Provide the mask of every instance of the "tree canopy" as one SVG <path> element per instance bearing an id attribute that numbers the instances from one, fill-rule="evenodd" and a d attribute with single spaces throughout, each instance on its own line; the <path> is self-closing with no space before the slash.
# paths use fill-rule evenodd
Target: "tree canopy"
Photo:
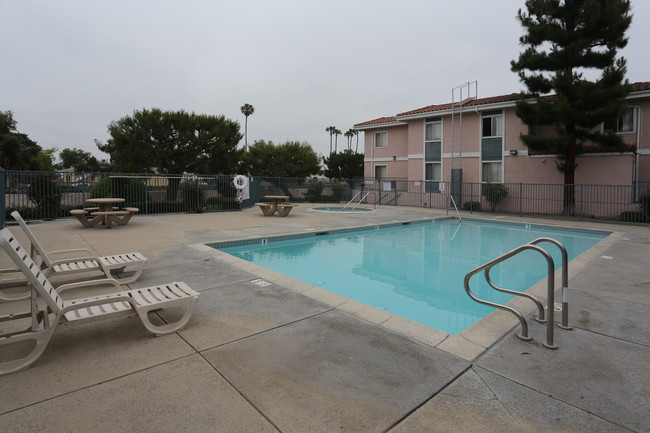
<path id="1" fill-rule="evenodd" d="M 67 148 L 61 151 L 59 155 L 61 162 L 62 168 L 74 168 L 75 171 L 88 171 L 95 172 L 102 171 L 101 168 L 100 161 L 89 152 L 76 148 L 71 149 Z"/>
<path id="2" fill-rule="evenodd" d="M 288 141 L 283 144 L 275 145 L 270 141 L 259 140 L 249 147 L 249 151 L 242 155 L 242 159 L 241 170 L 255 176 L 282 177 L 307 177 L 316 173 L 320 170 L 320 158 L 308 143 L 302 143 L 295 141 Z"/>
<path id="3" fill-rule="evenodd" d="M 190 113 L 183 111 L 163 111 L 157 108 L 134 111 L 133 116 L 126 116 L 109 124 L 108 131 L 111 137 L 104 143 L 96 141 L 98 149 L 110 155 L 116 171 L 129 172 L 150 172 L 156 167 L 160 173 L 180 173 L 184 172 L 203 173 L 234 173 L 241 153 L 236 147 L 242 137 L 239 131 L 239 124 L 222 116 Z"/>
<path id="4" fill-rule="evenodd" d="M 354 152 L 350 149 L 346 149 L 339 153 L 335 152 L 323 160 L 327 168 L 324 175 L 329 178 L 340 179 L 350 179 L 363 177 L 363 167 L 364 155 Z"/>
<path id="5" fill-rule="evenodd" d="M 53 170 L 53 154 L 56 149 L 51 149 L 44 151 L 37 143 L 33 141 L 25 134 L 18 132 L 16 128 L 17 123 L 14 119 L 12 110 L 0 111 L 0 165 L 2 168 L 15 170 L 40 170 L 44 171 Z"/>
<path id="6" fill-rule="evenodd" d="M 630 90 L 626 78 L 626 62 L 624 58 L 617 58 L 617 52 L 626 46 L 628 41 L 625 34 L 631 22 L 630 0 L 526 0 L 526 11 L 519 10 L 518 19 L 526 32 L 519 39 L 524 49 L 517 60 L 511 62 L 511 70 L 517 73 L 527 90 L 516 106 L 516 113 L 530 128 L 531 133 L 520 136 L 523 142 L 530 150 L 550 152 L 558 157 L 557 167 L 564 175 L 564 183 L 572 186 L 575 182 L 576 156 L 585 152 L 585 143 L 604 146 L 619 150 L 624 148 L 621 138 L 612 133 L 602 133 L 599 127 L 604 121 L 615 119 L 627 111 L 624 98 Z M 575 202 L 573 188 L 566 188 L 565 193 L 565 212 L 570 212 Z M 539 137 L 534 135 L 537 126 L 549 126 L 555 129 L 553 137 Z M 600 76 L 590 81 L 592 75 Z"/>

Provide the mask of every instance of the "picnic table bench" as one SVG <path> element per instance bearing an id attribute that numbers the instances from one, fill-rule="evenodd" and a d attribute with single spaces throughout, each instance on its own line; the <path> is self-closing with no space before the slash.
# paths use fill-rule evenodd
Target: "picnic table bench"
<path id="1" fill-rule="evenodd" d="M 282 201 L 290 198 L 287 196 L 282 196 L 268 195 L 264 197 L 273 201 L 271 202 L 261 202 L 256 204 L 261 210 L 265 216 L 270 216 L 277 212 L 281 216 L 287 216 L 291 212 L 292 208 L 298 206 L 297 204 L 293 204 Z"/>
<path id="2" fill-rule="evenodd" d="M 71 210 L 70 214 L 76 217 L 84 227 L 93 227 L 101 222 L 110 229 L 113 223 L 120 225 L 126 225 L 134 214 L 139 212 L 139 208 L 127 207 L 119 211 L 119 207 L 113 206 L 113 203 L 123 202 L 125 199 L 117 198 L 102 198 L 100 199 L 92 199 L 86 200 L 90 203 L 98 203 L 99 207 L 89 207 L 82 209 Z"/>

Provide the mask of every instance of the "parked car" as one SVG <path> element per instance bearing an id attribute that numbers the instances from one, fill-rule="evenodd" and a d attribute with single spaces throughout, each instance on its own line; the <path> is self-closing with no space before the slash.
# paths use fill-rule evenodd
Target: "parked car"
<path id="1" fill-rule="evenodd" d="M 78 181 L 73 183 L 69 184 L 68 190 L 72 192 L 89 192 L 91 191 L 93 187 L 91 184 L 84 181 Z"/>

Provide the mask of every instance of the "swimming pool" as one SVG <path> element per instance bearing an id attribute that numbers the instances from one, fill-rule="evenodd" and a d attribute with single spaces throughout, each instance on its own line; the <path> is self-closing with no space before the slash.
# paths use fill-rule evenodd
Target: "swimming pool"
<path id="1" fill-rule="evenodd" d="M 363 208 L 355 207 L 357 208 L 349 207 L 346 208 L 342 207 L 316 207 L 312 210 L 327 212 L 341 212 L 345 213 L 360 212 L 364 212 L 371 211 L 374 209 L 367 208 Z"/>
<path id="2" fill-rule="evenodd" d="M 531 225 L 498 223 L 464 219 L 461 225 L 457 220 L 446 219 L 386 227 L 375 227 L 344 233 L 312 233 L 310 237 L 274 241 L 264 240 L 247 241 L 249 245 L 230 246 L 212 245 L 227 253 L 327 290 L 454 335 L 459 333 L 495 310 L 470 300 L 464 290 L 463 277 L 472 269 L 520 245 L 543 236 L 555 238 L 564 244 L 571 260 L 606 237 L 609 233 Z M 537 252 L 527 251 L 493 268 L 490 275 L 495 284 L 503 287 L 525 291 L 546 276 L 546 263 Z M 511 295 L 492 290 L 481 278 L 475 277 L 472 281 L 472 291 L 480 297 L 497 302 L 504 303 L 511 299 Z M 558 270 L 561 264 L 559 248 L 550 245 L 544 247 L 552 254 Z"/>

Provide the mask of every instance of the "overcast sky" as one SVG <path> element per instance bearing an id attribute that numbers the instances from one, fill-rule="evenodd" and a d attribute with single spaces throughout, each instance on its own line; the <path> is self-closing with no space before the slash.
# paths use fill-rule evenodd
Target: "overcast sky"
<path id="1" fill-rule="evenodd" d="M 108 139 L 107 124 L 146 107 L 221 115 L 239 122 L 243 134 L 244 118 L 239 107 L 247 102 L 256 109 L 249 119 L 249 143 L 262 139 L 278 144 L 289 140 L 309 143 L 319 154 L 329 153 L 329 135 L 324 129 L 332 124 L 344 132 L 357 123 L 451 100 L 451 88 L 476 79 L 480 98 L 522 91 L 517 75 L 510 71 L 510 61 L 518 56 L 521 27 L 514 17 L 525 0 L 399 0 L 319 0 L 114 0 L 101 2 L 84 0 L 0 0 L 0 43 L 3 61 L 0 70 L 0 110 L 13 110 L 18 129 L 44 148 L 80 148 L 106 159 L 93 142 Z M 622 54 L 627 59 L 629 81 L 650 81 L 649 31 L 650 1 L 632 0 L 634 19 L 628 34 L 630 42 Z M 339 150 L 347 141 L 339 136 Z"/>

